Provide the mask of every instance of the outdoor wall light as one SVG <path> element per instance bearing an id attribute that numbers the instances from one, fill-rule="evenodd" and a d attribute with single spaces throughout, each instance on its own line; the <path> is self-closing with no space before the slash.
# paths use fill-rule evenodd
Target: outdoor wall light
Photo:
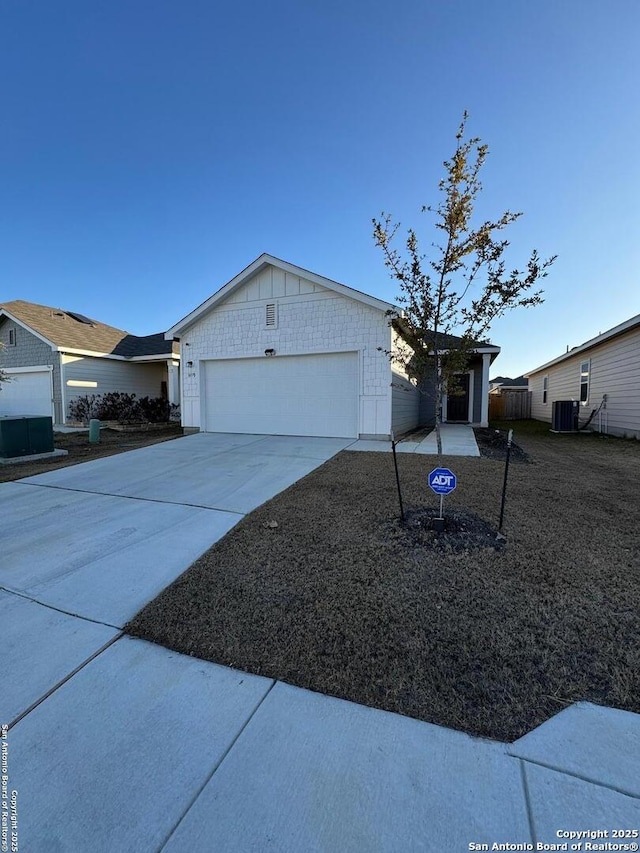
<path id="1" fill-rule="evenodd" d="M 265 356 L 270 357 L 275 355 L 276 353 L 275 349 L 271 348 L 267 348 L 269 349 L 265 349 Z"/>
<path id="2" fill-rule="evenodd" d="M 193 361 L 188 361 L 187 364 L 188 367 L 193 367 Z"/>

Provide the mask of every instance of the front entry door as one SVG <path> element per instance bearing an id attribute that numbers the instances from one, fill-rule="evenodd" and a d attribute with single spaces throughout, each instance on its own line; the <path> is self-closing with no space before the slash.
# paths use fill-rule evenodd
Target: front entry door
<path id="1" fill-rule="evenodd" d="M 460 421 L 469 422 L 469 374 L 467 373 L 456 376 L 458 391 L 455 395 L 451 394 L 447 396 L 447 404 L 446 421 L 450 422 L 455 421 Z"/>

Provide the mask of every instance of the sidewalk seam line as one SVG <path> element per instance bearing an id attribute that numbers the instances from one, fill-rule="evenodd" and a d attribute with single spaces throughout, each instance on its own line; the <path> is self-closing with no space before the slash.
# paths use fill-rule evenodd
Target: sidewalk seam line
<path id="1" fill-rule="evenodd" d="M 46 488 L 72 492 L 82 494 L 90 494 L 108 497 L 120 498 L 130 500 L 158 503 L 173 506 L 183 506 L 191 508 L 196 508 L 208 510 L 216 512 L 223 512 L 243 516 L 247 513 L 229 509 L 223 509 L 203 505 L 141 497 L 103 492 L 85 489 L 80 489 L 71 487 L 52 484 L 36 483 L 17 481 L 20 485 L 24 485 L 39 488 Z"/>
<path id="2" fill-rule="evenodd" d="M 535 825 L 533 817 L 533 812 L 531 803 L 529 787 L 524 762 L 520 759 L 518 759 L 520 767 L 522 781 L 524 793 L 526 810 L 528 819 L 532 844 L 533 842 L 534 848 L 537 844 L 537 835 L 535 829 Z"/>
<path id="3" fill-rule="evenodd" d="M 272 690 L 278 682 L 275 678 L 268 689 L 248 717 L 237 734 L 214 766 L 211 772 L 207 777 L 187 806 L 185 810 L 165 839 L 157 849 L 157 853 L 161 853 L 169 842 L 185 818 L 215 774 L 227 757 Z"/>
<path id="4" fill-rule="evenodd" d="M 1 586 L 0 589 L 8 594 L 13 595 L 52 610 L 90 623 L 112 628 L 119 631 L 123 630 L 121 626 L 115 625 L 80 615 L 41 601 L 28 595 L 25 593 Z"/>
<path id="5" fill-rule="evenodd" d="M 573 771 L 568 770 L 533 759 L 506 753 L 522 762 L 526 762 L 579 780 L 591 784 L 604 788 L 636 800 L 640 799 L 640 793 L 627 790 L 605 782 L 598 781 Z"/>
<path id="6" fill-rule="evenodd" d="M 81 670 L 122 637 L 125 633 L 121 632 L 111 639 L 57 683 L 52 687 L 42 696 L 32 704 L 8 725 L 8 729 L 10 730 L 29 714 L 50 697 L 56 691 L 66 683 Z"/>

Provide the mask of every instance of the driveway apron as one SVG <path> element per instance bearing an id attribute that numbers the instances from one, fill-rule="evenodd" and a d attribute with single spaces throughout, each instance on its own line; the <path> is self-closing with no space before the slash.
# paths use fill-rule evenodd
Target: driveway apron
<path id="1" fill-rule="evenodd" d="M 189 566 L 192 562 L 234 526 L 244 515 L 309 473 L 352 441 L 335 439 L 209 434 L 203 433 L 0 485 L 0 505 L 4 526 L 0 586 L 66 612 L 120 628 Z"/>

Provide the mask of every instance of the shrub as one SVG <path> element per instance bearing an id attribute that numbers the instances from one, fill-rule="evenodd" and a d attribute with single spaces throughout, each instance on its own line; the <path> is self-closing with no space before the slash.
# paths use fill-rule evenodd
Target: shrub
<path id="1" fill-rule="evenodd" d="M 98 419 L 106 421 L 131 422 L 139 422 L 144 420 L 141 413 L 139 403 L 136 399 L 136 395 L 120 392 L 109 392 L 99 396 L 95 415 Z"/>
<path id="2" fill-rule="evenodd" d="M 69 415 L 72 420 L 81 422 L 85 424 L 93 417 L 103 421 L 116 421 L 122 423 L 156 423 L 179 419 L 179 407 L 169 403 L 165 398 L 160 397 L 152 398 L 147 396 L 136 400 L 136 395 L 122 392 L 109 392 L 102 395 L 87 395 L 76 398 L 69 403 Z"/>
<path id="3" fill-rule="evenodd" d="M 94 395 L 85 395 L 76 398 L 69 403 L 68 409 L 71 420 L 86 424 L 90 419 L 95 418 L 96 402 L 99 398 Z"/>
<path id="4" fill-rule="evenodd" d="M 139 409 L 144 420 L 153 423 L 169 421 L 170 411 L 170 404 L 168 400 L 161 397 L 153 398 L 147 397 L 140 398 L 138 402 Z"/>

